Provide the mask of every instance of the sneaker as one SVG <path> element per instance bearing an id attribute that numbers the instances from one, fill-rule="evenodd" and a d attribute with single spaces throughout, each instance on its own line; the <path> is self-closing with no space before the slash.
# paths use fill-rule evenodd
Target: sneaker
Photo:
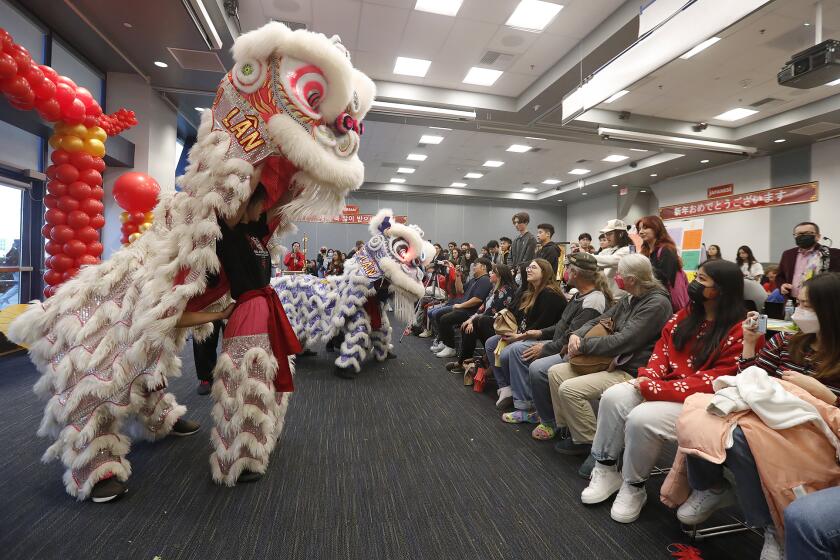
<path id="1" fill-rule="evenodd" d="M 784 560 L 784 550 L 778 540 L 775 527 L 771 526 L 765 527 L 764 536 L 764 543 L 759 560 Z"/>
<path id="2" fill-rule="evenodd" d="M 596 504 L 605 501 L 622 487 L 623 481 L 621 475 L 618 471 L 616 465 L 604 465 L 597 462 L 592 471 L 590 483 L 586 489 L 584 489 L 581 495 L 581 501 L 585 504 Z"/>
<path id="3" fill-rule="evenodd" d="M 442 342 L 438 341 L 436 341 L 431 345 L 430 350 L 434 353 L 440 352 L 445 346 Z"/>
<path id="4" fill-rule="evenodd" d="M 430 330 L 426 329 L 427 330 L 423 330 L 419 335 L 418 333 L 418 337 L 423 338 L 428 338 L 432 336 L 432 332 Z"/>
<path id="5" fill-rule="evenodd" d="M 439 358 L 451 358 L 457 356 L 457 351 L 453 348 L 444 345 L 440 351 L 435 355 Z"/>
<path id="6" fill-rule="evenodd" d="M 108 502 L 117 498 L 124 494 L 128 491 L 127 485 L 113 476 L 106 479 L 102 479 L 93 486 L 90 496 L 91 500 L 95 503 L 101 503 Z"/>
<path id="7" fill-rule="evenodd" d="M 506 386 L 508 387 L 503 387 L 498 390 L 499 397 L 496 402 L 496 408 L 500 410 L 504 410 L 509 408 L 513 406 L 512 390 L 510 386 Z"/>
<path id="8" fill-rule="evenodd" d="M 261 479 L 264 476 L 260 473 L 250 471 L 246 469 L 242 471 L 242 472 L 237 479 L 237 483 L 246 483 L 255 482 Z"/>
<path id="9" fill-rule="evenodd" d="M 535 424 L 539 423 L 539 417 L 536 411 L 515 410 L 515 411 L 503 414 L 501 418 L 503 422 L 511 424 L 528 423 Z"/>
<path id="10" fill-rule="evenodd" d="M 211 383 L 208 381 L 200 381 L 197 390 L 197 395 L 206 395 L 210 394 L 211 390 Z"/>
<path id="11" fill-rule="evenodd" d="M 179 418 L 173 426 L 170 435 L 178 436 L 180 437 L 192 435 L 198 432 L 200 428 L 200 424 L 196 422 Z"/>
<path id="12" fill-rule="evenodd" d="M 637 520 L 647 500 L 647 493 L 644 486 L 640 487 L 624 482 L 620 490 L 613 503 L 610 514 L 612 519 L 621 523 L 631 523 Z"/>
<path id="13" fill-rule="evenodd" d="M 596 464 L 596 460 L 592 454 L 590 454 L 578 470 L 577 474 L 583 478 L 589 480 L 591 479 L 592 472 Z"/>
<path id="14" fill-rule="evenodd" d="M 397 359 L 399 357 L 393 352 L 389 351 L 387 355 L 386 354 L 386 359 L 389 360 Z"/>
<path id="15" fill-rule="evenodd" d="M 681 523 L 692 526 L 700 524 L 704 522 L 716 511 L 723 508 L 735 505 L 737 502 L 735 494 L 731 487 L 727 484 L 725 488 L 717 491 L 713 490 L 693 490 L 691 494 L 688 498 L 677 510 L 677 517 Z"/>
<path id="16" fill-rule="evenodd" d="M 579 444 L 574 442 L 571 437 L 566 439 L 562 439 L 554 446 L 554 450 L 560 454 L 578 456 L 586 455 L 591 453 L 591 443 L 583 443 Z"/>
<path id="17" fill-rule="evenodd" d="M 461 362 L 459 361 L 452 361 L 454 362 L 449 362 L 445 365 L 445 369 L 450 372 L 457 368 L 461 366 Z"/>

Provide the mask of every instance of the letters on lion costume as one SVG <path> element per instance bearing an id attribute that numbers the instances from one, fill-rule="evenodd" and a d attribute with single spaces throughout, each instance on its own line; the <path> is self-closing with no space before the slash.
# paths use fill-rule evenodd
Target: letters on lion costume
<path id="1" fill-rule="evenodd" d="M 343 376 L 359 372 L 363 361 L 371 351 L 377 361 L 384 361 L 388 357 L 392 331 L 385 309 L 386 300 L 393 296 L 396 316 L 407 323 L 412 321 L 416 301 L 424 295 L 424 266 L 429 264 L 434 255 L 434 247 L 424 239 L 424 233 L 418 226 L 396 223 L 391 209 L 383 209 L 370 221 L 369 228 L 372 237 L 344 266 L 344 274 L 321 279 L 308 275 L 283 276 L 272 281 L 301 344 L 309 346 L 328 341 L 339 335 L 343 336 L 335 366 Z"/>
<path id="2" fill-rule="evenodd" d="M 263 186 L 267 236 L 252 240 L 254 252 L 275 232 L 290 228 L 293 220 L 310 215 L 339 214 L 347 192 L 362 185 L 364 169 L 357 155 L 363 119 L 375 96 L 373 82 L 355 69 L 339 39 L 271 23 L 240 37 L 232 48 L 236 66 L 222 79 L 211 111 L 205 111 L 185 175 L 178 179 L 182 192 L 161 193 L 154 224 L 138 241 L 117 251 L 107 262 L 85 268 L 46 302 L 34 304 L 11 325 L 11 339 L 29 346 L 31 358 L 42 374 L 34 390 L 48 400 L 38 434 L 54 440 L 43 459 L 61 459 L 66 468 L 64 481 L 67 493 L 84 500 L 99 481 L 112 476 L 123 482 L 130 476 L 128 424 L 137 424 L 139 434 L 153 440 L 168 435 L 185 410 L 166 389 L 167 378 L 180 374 L 179 354 L 189 330 L 176 327 L 185 309 L 222 310 L 228 302 L 229 277 L 237 272 L 224 269 L 216 250 L 226 221 L 237 215 L 259 185 Z M 263 473 L 283 423 L 291 381 L 291 363 L 285 354 L 296 348 L 297 340 L 279 341 L 267 322 L 278 315 L 276 301 L 264 293 L 252 295 L 246 304 L 238 304 L 229 320 L 240 322 L 239 331 L 225 337 L 219 363 L 225 382 L 216 388 L 211 468 L 215 481 L 233 485 L 243 469 Z M 275 328 L 293 336 L 284 315 Z M 258 322 L 241 320 L 248 309 L 261 317 Z M 207 335 L 207 325 L 194 329 L 195 336 Z M 221 280 L 208 288 L 208 277 L 218 274 Z"/>

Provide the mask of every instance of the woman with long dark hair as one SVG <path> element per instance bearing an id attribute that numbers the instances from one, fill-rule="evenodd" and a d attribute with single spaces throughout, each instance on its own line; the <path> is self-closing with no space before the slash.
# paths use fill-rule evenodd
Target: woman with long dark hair
<path id="1" fill-rule="evenodd" d="M 736 260 L 735 262 L 739 265 L 743 274 L 744 278 L 760 282 L 764 274 L 763 266 L 754 257 L 753 252 L 749 246 L 744 245 L 738 248 Z"/>
<path id="2" fill-rule="evenodd" d="M 735 374 L 743 343 L 742 323 L 746 315 L 743 292 L 743 278 L 738 267 L 732 262 L 720 260 L 703 263 L 689 289 L 691 303 L 667 322 L 646 367 L 639 368 L 637 379 L 615 385 L 606 390 L 601 398 L 592 453 L 597 462 L 588 488 L 583 491 L 581 498 L 586 505 L 603 502 L 618 491 L 610 513 L 613 519 L 626 524 L 635 521 L 646 501 L 645 483 L 666 440 L 677 440 L 675 424 L 687 396 L 700 392 L 713 393 L 712 382 L 718 376 Z M 617 470 L 617 461 L 623 457 L 622 471 Z"/>
<path id="3" fill-rule="evenodd" d="M 659 216 L 652 215 L 644 217 L 637 221 L 636 226 L 639 235 L 643 242 L 640 253 L 649 258 L 656 277 L 670 293 L 673 307 L 676 313 L 688 304 L 688 295 L 686 291 L 686 281 L 680 257 L 677 252 L 676 244 L 667 231 L 663 222 Z"/>
<path id="4" fill-rule="evenodd" d="M 707 256 L 707 260 L 719 260 L 723 259 L 721 250 L 719 246 L 715 244 L 713 244 L 708 247 L 706 254 Z"/>
<path id="5" fill-rule="evenodd" d="M 473 267 L 478 258 L 478 251 L 474 248 L 471 247 L 462 253 L 458 263 L 458 269 L 462 279 L 462 282 L 466 283 L 473 275 Z"/>

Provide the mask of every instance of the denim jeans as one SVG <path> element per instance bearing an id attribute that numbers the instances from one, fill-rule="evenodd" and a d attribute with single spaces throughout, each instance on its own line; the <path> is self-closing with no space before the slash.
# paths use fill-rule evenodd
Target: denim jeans
<path id="1" fill-rule="evenodd" d="M 828 560 L 840 557 L 840 487 L 833 487 L 809 494 L 794 501 L 784 510 L 785 528 L 785 548 L 786 556 L 791 559 Z"/>
<path id="2" fill-rule="evenodd" d="M 489 366 L 489 370 L 494 376 L 500 389 L 510 385 L 509 379 L 503 376 L 499 367 L 495 366 L 496 360 L 495 351 L 501 339 L 501 335 L 492 335 L 484 344 L 485 351 Z"/>
<path id="3" fill-rule="evenodd" d="M 549 425 L 554 428 L 558 428 L 553 407 L 548 375 L 548 370 L 553 366 L 565 362 L 566 359 L 560 354 L 555 354 L 550 356 L 545 357 L 534 360 L 528 367 L 529 382 L 533 401 L 542 423 Z"/>
<path id="4" fill-rule="evenodd" d="M 694 456 L 687 456 L 687 468 L 689 484 L 693 490 L 708 490 L 724 482 L 723 467 L 728 467 L 735 479 L 735 490 L 747 523 L 752 526 L 762 528 L 773 525 L 773 520 L 768 508 L 754 458 L 742 429 L 738 426 L 733 432 L 733 446 L 727 450 L 725 462 L 721 465 L 712 463 Z M 790 558 L 799 558 L 798 555 Z"/>
<path id="5" fill-rule="evenodd" d="M 505 348 L 501 356 L 501 360 L 502 368 L 505 370 L 511 386 L 514 403 L 514 407 L 518 410 L 522 410 L 529 411 L 534 409 L 533 399 L 528 374 L 529 365 L 522 356 L 523 351 L 538 343 L 533 340 L 517 341 Z"/>

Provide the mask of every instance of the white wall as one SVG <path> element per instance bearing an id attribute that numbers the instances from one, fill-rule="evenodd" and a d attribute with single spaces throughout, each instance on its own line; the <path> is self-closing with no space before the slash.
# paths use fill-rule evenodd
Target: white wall
<path id="1" fill-rule="evenodd" d="M 586 199 L 575 203 L 569 204 L 567 208 L 567 222 L 565 241 L 576 241 L 581 233 L 588 232 L 597 243 L 598 231 L 603 228 L 608 220 L 616 219 L 618 210 L 615 195 L 610 195 Z"/>
<path id="2" fill-rule="evenodd" d="M 177 134 L 177 114 L 140 78 L 134 74 L 109 73 L 107 77 L 106 100 L 107 112 L 111 113 L 123 107 L 134 111 L 138 121 L 138 125 L 122 133 L 123 137 L 135 144 L 135 168 L 108 168 L 104 175 L 105 196 L 104 200 L 106 223 L 102 233 L 102 242 L 105 248 L 103 258 L 107 258 L 111 253 L 119 248 L 121 238 L 119 215 L 122 211 L 113 198 L 112 191 L 115 180 L 121 175 L 131 170 L 146 173 L 155 178 L 163 191 L 174 191 L 175 171 L 177 163 L 175 156 L 175 146 Z"/>
<path id="3" fill-rule="evenodd" d="M 811 205 L 811 219 L 820 225 L 822 234 L 835 240 L 834 247 L 840 247 L 840 225 L 838 221 L 838 211 L 840 211 L 840 139 L 835 139 L 812 145 L 811 162 L 813 178 L 820 181 L 818 202 Z"/>

